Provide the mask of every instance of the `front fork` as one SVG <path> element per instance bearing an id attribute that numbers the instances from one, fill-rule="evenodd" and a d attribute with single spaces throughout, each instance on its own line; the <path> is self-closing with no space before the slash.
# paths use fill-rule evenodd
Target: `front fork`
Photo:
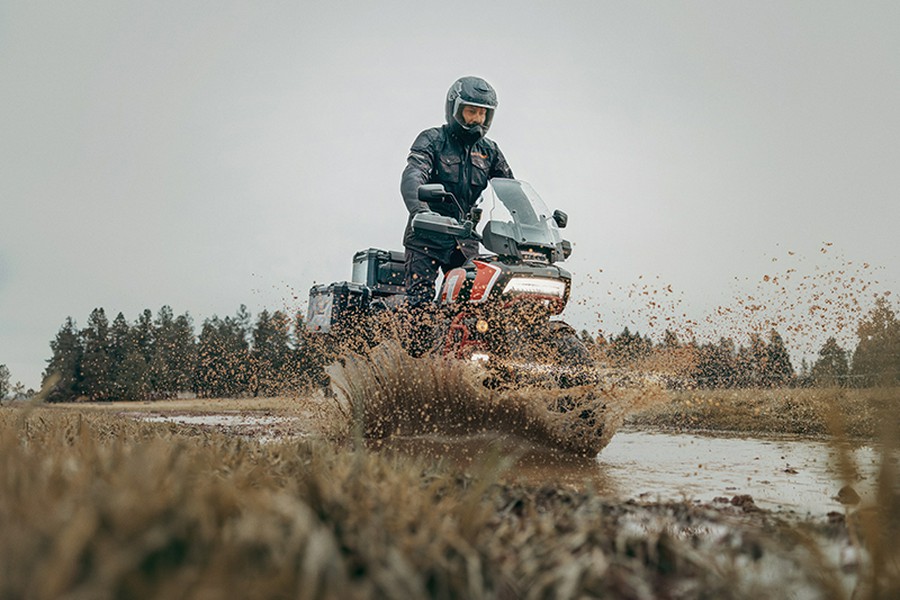
<path id="1" fill-rule="evenodd" d="M 524 344 L 546 349 L 546 344 L 549 340 L 550 322 L 544 314 L 539 318 L 522 315 L 518 317 L 507 315 L 507 319 L 520 320 L 518 326 L 512 329 L 505 327 L 496 319 L 481 311 L 476 312 L 461 310 L 451 317 L 443 338 L 442 355 L 462 359 L 468 358 L 473 352 L 482 352 L 493 355 L 500 354 L 504 355 L 512 348 Z M 512 308 L 507 305 L 504 309 Z"/>
<path id="2" fill-rule="evenodd" d="M 483 350 L 486 346 L 485 342 L 477 338 L 477 332 L 473 332 L 466 320 L 471 321 L 475 319 L 475 316 L 465 311 L 461 311 L 454 315 L 450 322 L 445 337 L 442 355 L 462 359 L 467 358 L 474 350 Z"/>

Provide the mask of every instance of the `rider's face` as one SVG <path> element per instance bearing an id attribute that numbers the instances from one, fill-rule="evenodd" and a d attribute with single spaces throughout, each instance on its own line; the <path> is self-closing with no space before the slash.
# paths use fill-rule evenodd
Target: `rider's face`
<path id="1" fill-rule="evenodd" d="M 463 105 L 462 110 L 462 117 L 465 122 L 466 126 L 479 125 L 484 124 L 486 116 L 486 109 L 483 107 L 479 107 L 468 105 Z"/>

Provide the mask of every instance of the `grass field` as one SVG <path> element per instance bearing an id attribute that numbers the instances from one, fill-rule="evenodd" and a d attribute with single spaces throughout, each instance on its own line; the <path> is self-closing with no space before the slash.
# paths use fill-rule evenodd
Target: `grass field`
<path id="1" fill-rule="evenodd" d="M 735 503 L 722 504 L 609 502 L 591 492 L 503 483 L 512 459 L 490 452 L 465 471 L 448 463 L 320 439 L 291 437 L 266 443 L 194 426 L 143 422 L 119 413 L 134 411 L 220 414 L 227 411 L 314 416 L 311 400 L 282 398 L 0 408 L 0 598 L 213 598 L 224 597 L 303 598 L 374 598 L 767 597 L 900 598 L 900 502 L 897 492 L 896 438 L 887 438 L 877 502 L 822 521 L 784 523 L 778 516 Z M 760 431 L 793 427 L 805 420 L 807 435 L 841 422 L 852 435 L 871 434 L 885 422 L 896 397 L 893 392 L 771 392 L 682 392 L 631 417 L 631 427 L 669 426 Z"/>
<path id="2" fill-rule="evenodd" d="M 681 431 L 723 431 L 751 434 L 775 434 L 786 433 L 816 437 L 829 437 L 838 426 L 843 435 L 855 439 L 875 439 L 887 432 L 900 430 L 900 388 L 876 388 L 858 389 L 836 388 L 766 388 L 760 389 L 685 390 L 653 390 L 653 400 L 633 408 L 625 421 L 631 428 L 648 428 Z M 215 414 L 241 413 L 289 416 L 302 420 L 311 420 L 329 402 L 319 395 L 301 397 L 215 398 L 172 399 L 163 401 L 86 403 L 76 405 L 79 411 L 108 413 Z M 58 405 L 63 409 L 71 409 L 73 405 Z"/>
<path id="3" fill-rule="evenodd" d="M 884 434 L 900 431 L 900 388 L 847 389 L 843 388 L 768 388 L 764 389 L 683 390 L 666 392 L 666 401 L 657 403 L 630 416 L 628 424 L 638 427 L 652 427 L 684 431 L 691 430 L 727 431 L 750 434 L 771 433 L 788 433 L 820 437 L 835 434 L 852 438 L 875 439 Z"/>

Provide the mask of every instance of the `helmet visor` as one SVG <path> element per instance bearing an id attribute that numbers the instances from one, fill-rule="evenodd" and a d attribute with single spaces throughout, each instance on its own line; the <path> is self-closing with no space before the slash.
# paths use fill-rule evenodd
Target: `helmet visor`
<path id="1" fill-rule="evenodd" d="M 495 108 L 491 105 L 465 101 L 458 97 L 455 104 L 454 118 L 463 128 L 467 130 L 472 127 L 477 126 L 481 126 L 486 133 L 491 124 Z"/>

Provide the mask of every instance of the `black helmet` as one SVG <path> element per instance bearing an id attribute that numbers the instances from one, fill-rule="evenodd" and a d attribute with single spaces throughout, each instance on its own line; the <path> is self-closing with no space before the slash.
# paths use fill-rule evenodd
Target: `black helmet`
<path id="1" fill-rule="evenodd" d="M 459 79 L 452 85 L 447 95 L 445 107 L 446 120 L 452 131 L 463 140 L 468 143 L 473 143 L 484 137 L 490 127 L 497 104 L 496 92 L 491 85 L 479 77 L 467 76 Z M 466 105 L 486 108 L 484 124 L 467 126 L 462 116 L 462 108 Z"/>

